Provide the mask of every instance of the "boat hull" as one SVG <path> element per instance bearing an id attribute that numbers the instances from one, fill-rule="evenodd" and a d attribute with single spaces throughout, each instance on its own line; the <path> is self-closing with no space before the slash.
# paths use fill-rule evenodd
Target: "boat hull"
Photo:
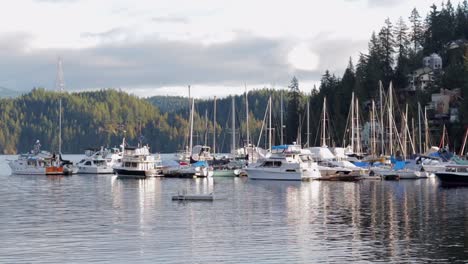
<path id="1" fill-rule="evenodd" d="M 416 171 L 396 171 L 397 175 L 398 173 L 399 179 L 418 179 L 421 177 L 414 172 Z"/>
<path id="2" fill-rule="evenodd" d="M 80 166 L 79 165 L 77 174 L 112 174 L 114 173 L 114 169 L 111 167 L 107 166 L 103 167 L 91 166 Z"/>
<path id="3" fill-rule="evenodd" d="M 246 168 L 245 171 L 247 172 L 249 179 L 258 180 L 281 180 L 300 181 L 304 178 L 309 178 L 307 177 L 303 177 L 303 173 L 299 171 L 295 170 L 295 171 L 290 170 L 290 171 L 270 169 L 262 168 L 263 169 L 255 168 Z"/>
<path id="4" fill-rule="evenodd" d="M 156 170 L 132 170 L 117 168 L 115 168 L 114 171 L 120 179 L 121 178 L 138 178 L 155 177 L 162 176 L 162 174 Z"/>
<path id="5" fill-rule="evenodd" d="M 223 170 L 215 170 L 217 169 L 213 170 L 213 177 L 235 177 L 235 170 L 231 170 L 227 169 Z"/>
<path id="6" fill-rule="evenodd" d="M 440 172 L 436 172 L 435 174 L 439 179 L 442 185 L 451 186 L 468 186 L 468 174 L 466 173 L 454 173 Z"/>
<path id="7" fill-rule="evenodd" d="M 18 175 L 63 175 L 64 173 L 64 168 L 60 166 L 49 166 L 45 167 L 29 166 L 20 166 L 14 163 L 15 162 L 10 162 L 9 165 L 13 174 Z"/>

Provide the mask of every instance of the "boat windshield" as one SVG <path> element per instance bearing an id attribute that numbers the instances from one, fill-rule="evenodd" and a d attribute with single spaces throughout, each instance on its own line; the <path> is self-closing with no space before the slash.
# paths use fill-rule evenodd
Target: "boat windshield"
<path id="1" fill-rule="evenodd" d="M 262 167 L 281 167 L 281 163 L 282 165 L 281 161 L 265 161 L 262 165 Z"/>

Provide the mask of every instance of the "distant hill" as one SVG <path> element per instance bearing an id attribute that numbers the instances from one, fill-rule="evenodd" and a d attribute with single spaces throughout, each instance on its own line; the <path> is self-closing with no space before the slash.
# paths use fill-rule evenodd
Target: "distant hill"
<path id="1" fill-rule="evenodd" d="M 11 98 L 19 96 L 21 93 L 17 91 L 11 90 L 4 87 L 0 87 L 0 98 Z"/>
<path id="2" fill-rule="evenodd" d="M 129 144 L 136 144 L 140 137 L 145 144 L 150 144 L 152 152 L 170 153 L 184 148 L 187 144 L 188 124 L 188 98 L 169 97 L 153 98 L 153 100 L 142 99 L 124 92 L 113 90 L 101 90 L 88 92 L 66 93 L 62 96 L 63 114 L 62 137 L 63 141 L 62 148 L 63 153 L 82 153 L 87 147 L 118 146 L 124 136 Z M 45 150 L 58 151 L 58 108 L 60 94 L 42 89 L 34 89 L 30 92 L 13 98 L 6 98 L 0 101 L 0 154 L 11 154 L 29 151 L 35 140 L 40 140 Z M 196 102 L 194 121 L 194 144 L 211 143 L 213 138 L 212 109 L 212 102 L 200 100 Z M 217 149 L 221 152 L 229 152 L 231 127 L 225 125 L 230 117 L 231 101 L 226 99 L 218 104 L 217 128 Z M 261 121 L 251 116 L 250 127 L 253 136 L 258 137 Z M 260 104 L 263 117 L 266 99 L 264 95 L 258 95 L 262 98 L 250 98 L 252 105 Z M 241 107 L 243 98 L 236 97 L 239 108 L 239 115 L 237 120 L 243 122 L 244 111 L 245 107 Z M 245 127 L 236 130 L 239 141 L 245 133 Z M 159 107 L 154 106 L 151 102 L 161 106 L 166 111 L 160 111 Z M 208 123 L 204 118 L 206 109 L 209 116 Z"/>

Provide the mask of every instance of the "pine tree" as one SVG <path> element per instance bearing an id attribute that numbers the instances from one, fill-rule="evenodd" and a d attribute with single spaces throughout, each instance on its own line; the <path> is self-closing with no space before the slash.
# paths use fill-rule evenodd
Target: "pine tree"
<path id="1" fill-rule="evenodd" d="M 289 100 L 287 111 L 286 139 L 286 143 L 291 143 L 297 140 L 297 134 L 299 126 L 299 114 L 301 111 L 301 94 L 299 88 L 299 84 L 298 79 L 294 76 L 291 81 L 289 87 L 288 85 L 289 90 L 288 94 Z"/>
<path id="2" fill-rule="evenodd" d="M 411 23 L 411 26 L 410 39 L 413 44 L 413 50 L 415 54 L 420 48 L 423 42 L 423 29 L 422 25 L 421 18 L 416 8 L 414 8 L 411 13 L 409 19 Z"/>
<path id="3" fill-rule="evenodd" d="M 468 32 L 468 10 L 464 10 L 464 7 L 459 3 L 457 7 L 455 17 L 455 21 L 454 38 L 459 39 L 468 38 L 468 35 L 465 35 L 465 31 Z M 465 4 L 467 3 L 465 0 Z"/>
<path id="4" fill-rule="evenodd" d="M 393 58 L 395 43 L 393 32 L 393 26 L 388 17 L 385 21 L 385 25 L 379 33 L 380 42 L 382 46 L 383 56 L 383 69 L 385 81 L 389 82 L 392 79 L 394 59 Z"/>
<path id="5" fill-rule="evenodd" d="M 409 47 L 408 49 L 409 42 L 407 34 L 408 28 L 405 23 L 401 16 L 396 25 L 395 32 L 394 31 L 396 41 L 396 45 L 398 50 L 397 61 L 397 65 L 395 69 L 394 84 L 396 88 L 405 88 L 407 85 L 407 76 L 409 73 L 408 61 Z"/>

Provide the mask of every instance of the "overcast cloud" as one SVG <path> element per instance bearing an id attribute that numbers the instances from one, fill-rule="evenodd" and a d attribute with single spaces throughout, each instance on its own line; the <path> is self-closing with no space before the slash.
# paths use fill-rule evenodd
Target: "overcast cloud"
<path id="1" fill-rule="evenodd" d="M 105 88 L 121 88 L 140 95 L 180 92 L 189 84 L 199 88 L 199 96 L 240 92 L 237 88 L 245 83 L 252 87 L 271 86 L 286 87 L 293 75 L 298 77 L 303 88 L 308 91 L 317 83 L 326 69 L 338 75 L 342 74 L 350 56 L 356 58 L 359 53 L 366 51 L 368 38 L 373 30 L 378 30 L 387 16 L 394 20 L 400 16 L 407 17 L 415 5 L 423 15 L 432 2 L 427 0 L 332 0 L 313 4 L 309 1 L 270 2 L 266 0 L 212 1 L 195 2 L 184 0 L 170 2 L 164 1 L 140 0 L 138 6 L 129 0 L 104 0 L 98 1 L 76 0 L 18 0 L 0 10 L 0 22 L 3 26 L 0 33 L 0 86 L 15 90 L 27 91 L 34 87 L 44 87 L 54 89 L 57 57 L 62 56 L 67 90 L 83 90 Z"/>

